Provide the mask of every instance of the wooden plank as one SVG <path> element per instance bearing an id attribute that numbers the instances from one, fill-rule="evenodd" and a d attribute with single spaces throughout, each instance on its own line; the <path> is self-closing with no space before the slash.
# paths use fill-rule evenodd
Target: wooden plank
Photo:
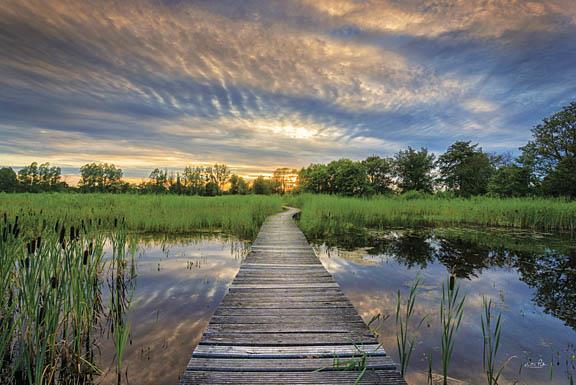
<path id="1" fill-rule="evenodd" d="M 215 358 L 197 358 L 195 357 L 190 360 L 187 370 L 210 370 L 236 372 L 259 371 L 280 371 L 285 372 L 326 370 L 324 371 L 339 370 L 342 366 L 333 358 L 301 358 L 285 359 L 282 363 L 282 367 L 278 369 L 278 360 L 274 359 L 256 359 L 258 360 L 227 358 L 223 359 Z M 366 367 L 370 369 L 394 369 L 395 365 L 389 357 L 383 356 L 372 356 L 366 358 Z"/>
<path id="2" fill-rule="evenodd" d="M 386 356 L 384 349 L 378 344 L 373 344 L 361 346 L 349 345 L 288 346 L 231 346 L 209 345 L 199 344 L 193 353 L 193 357 L 213 358 L 228 358 L 277 359 L 302 358 L 311 357 L 323 357 L 327 358 L 340 357 L 359 357 L 363 355 L 376 356 Z"/>
<path id="3" fill-rule="evenodd" d="M 210 384 L 229 385 L 256 385 L 261 384 L 265 385 L 278 384 L 305 385 L 319 385 L 317 384 L 330 385 L 354 384 L 363 385 L 382 384 L 393 385 L 407 385 L 397 372 L 389 370 L 368 370 L 361 376 L 359 372 L 351 371 L 287 372 L 264 372 L 256 373 L 247 371 L 234 373 L 225 371 L 210 371 L 186 370 L 183 375 L 180 384 L 185 385 Z"/>

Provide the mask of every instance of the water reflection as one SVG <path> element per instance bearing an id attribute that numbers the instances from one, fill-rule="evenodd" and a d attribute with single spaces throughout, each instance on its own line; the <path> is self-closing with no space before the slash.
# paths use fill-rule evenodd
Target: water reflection
<path id="1" fill-rule="evenodd" d="M 131 326 L 130 340 L 124 357 L 124 366 L 127 371 L 128 382 L 135 384 L 176 384 L 212 314 L 223 297 L 238 270 L 247 245 L 223 234 L 196 234 L 181 236 L 152 235 L 133 237 L 130 243 L 130 248 L 135 257 L 136 283 L 127 319 Z M 116 384 L 116 375 L 114 369 L 114 344 L 107 334 L 103 333 L 98 343 L 100 354 L 99 366 L 104 370 L 98 382 L 104 384 Z M 104 292 L 104 302 L 108 301 L 109 292 Z"/>
<path id="2" fill-rule="evenodd" d="M 473 384 L 486 383 L 482 371 L 482 335 L 480 327 L 480 314 L 483 294 L 493 298 L 503 315 L 504 326 L 500 359 L 514 356 L 500 383 L 513 383 L 520 367 L 521 383 L 533 384 L 548 383 L 567 384 L 567 372 L 573 364 L 573 345 L 576 341 L 576 250 L 573 239 L 549 235 L 495 231 L 440 229 L 395 229 L 376 233 L 356 232 L 360 237 L 332 238 L 316 241 L 319 256 L 366 320 L 378 313 L 394 314 L 396 289 L 406 293 L 411 282 L 419 275 L 423 282 L 417 306 L 415 320 L 428 314 L 432 321 L 419 331 L 418 342 L 409 379 L 416 384 L 425 384 L 428 364 L 423 355 L 433 353 L 434 368 L 438 368 L 439 358 L 440 329 L 437 323 L 441 283 L 450 274 L 457 276 L 468 296 L 465 316 L 458 336 L 452 365 L 454 378 Z M 381 341 L 394 354 L 396 345 L 393 321 L 387 320 L 381 326 Z M 540 359 L 545 365 L 536 365 Z"/>

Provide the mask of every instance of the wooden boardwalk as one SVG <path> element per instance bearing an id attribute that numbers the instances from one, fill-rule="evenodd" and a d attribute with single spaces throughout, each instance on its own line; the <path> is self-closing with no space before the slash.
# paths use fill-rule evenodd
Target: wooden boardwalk
<path id="1" fill-rule="evenodd" d="M 227 294 L 211 319 L 181 379 L 181 385 L 196 384 L 354 384 L 361 374 L 357 371 L 335 369 L 335 362 L 360 362 L 365 356 L 367 369 L 358 384 L 405 384 L 394 365 L 332 277 L 325 269 L 292 218 L 298 210 L 290 209 L 266 220 Z"/>

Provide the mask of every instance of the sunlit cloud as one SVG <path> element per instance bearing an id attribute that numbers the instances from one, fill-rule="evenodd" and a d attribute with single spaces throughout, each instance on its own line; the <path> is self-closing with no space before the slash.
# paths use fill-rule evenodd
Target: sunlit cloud
<path id="1" fill-rule="evenodd" d="M 575 75 L 576 4 L 567 0 L 539 2 L 416 2 L 333 0 L 217 2 L 162 1 L 85 2 L 24 0 L 1 2 L 0 7 L 0 164 L 20 166 L 33 160 L 46 160 L 72 170 L 89 161 L 109 161 L 123 166 L 131 176 L 143 176 L 154 167 L 181 168 L 190 163 L 224 162 L 245 175 L 265 174 L 280 166 L 297 167 L 341 157 L 359 159 L 372 154 L 390 155 L 406 146 L 427 146 L 433 151 L 442 151 L 455 139 L 479 141 L 486 150 L 513 151 L 529 138 L 529 129 L 543 117 L 567 103 L 576 93 Z"/>

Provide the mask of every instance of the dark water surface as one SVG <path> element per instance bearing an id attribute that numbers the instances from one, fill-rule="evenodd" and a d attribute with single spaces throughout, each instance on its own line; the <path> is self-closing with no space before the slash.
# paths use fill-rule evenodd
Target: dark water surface
<path id="1" fill-rule="evenodd" d="M 314 241 L 317 254 L 367 322 L 378 313 L 391 317 L 378 325 L 383 346 L 397 360 L 394 317 L 397 289 L 405 296 L 415 278 L 420 277 L 422 283 L 416 302 L 414 318 L 429 317 L 417 332 L 416 345 L 407 379 L 412 384 L 426 384 L 428 364 L 424 354 L 432 354 L 434 372 L 439 372 L 439 349 L 441 332 L 438 321 L 442 282 L 452 273 L 467 296 L 463 321 L 458 333 L 450 373 L 457 380 L 473 384 L 486 384 L 482 371 L 482 336 L 480 318 L 483 295 L 492 298 L 497 312 L 502 312 L 503 328 L 499 361 L 512 357 L 500 384 L 513 384 L 520 368 L 519 384 L 569 384 L 568 371 L 573 371 L 576 337 L 576 247 L 569 237 L 516 232 L 442 229 L 395 229 L 373 233 L 349 234 Z M 124 358 L 129 384 L 176 384 L 212 314 L 225 294 L 241 263 L 248 244 L 221 234 L 203 234 L 160 239 L 151 237 L 141 239 L 134 248 L 136 276 L 132 303 L 127 318 L 131 325 L 131 341 Z M 100 340 L 101 350 L 100 367 L 105 371 L 98 382 L 105 384 L 116 384 L 112 341 L 104 334 Z"/>

